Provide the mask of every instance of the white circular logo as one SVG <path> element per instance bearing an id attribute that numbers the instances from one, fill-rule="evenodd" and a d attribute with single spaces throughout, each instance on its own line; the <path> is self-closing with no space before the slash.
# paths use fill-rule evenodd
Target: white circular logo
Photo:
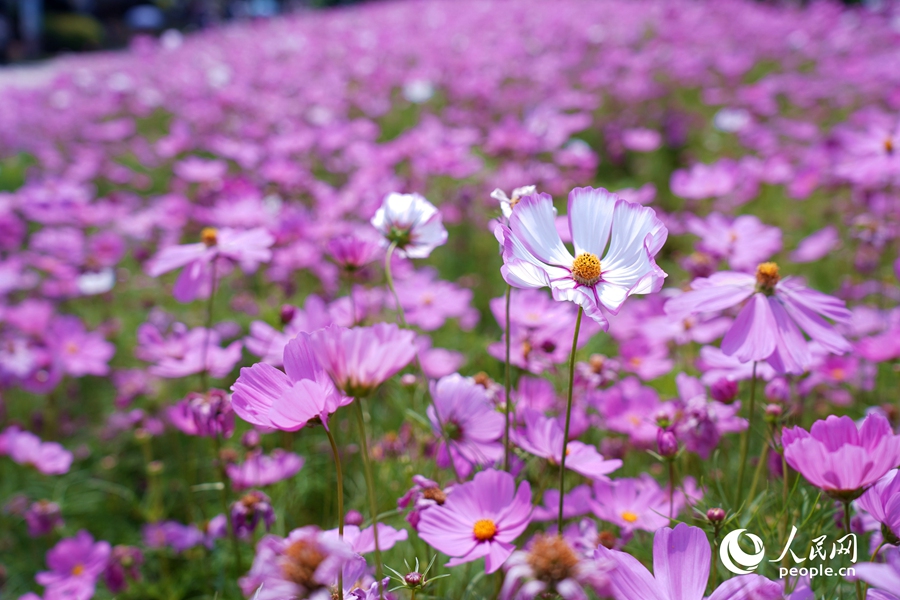
<path id="1" fill-rule="evenodd" d="M 755 554 L 749 554 L 743 551 L 739 544 L 740 535 L 747 529 L 737 529 L 725 536 L 720 546 L 720 558 L 725 567 L 734 574 L 748 574 L 755 570 L 763 560 L 765 551 L 762 540 L 754 534 L 746 533 L 747 537 L 753 542 Z"/>

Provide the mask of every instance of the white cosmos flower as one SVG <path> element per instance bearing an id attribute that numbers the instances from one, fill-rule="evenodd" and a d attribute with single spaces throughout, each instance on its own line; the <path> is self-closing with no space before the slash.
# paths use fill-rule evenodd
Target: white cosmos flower
<path id="1" fill-rule="evenodd" d="M 441 215 L 437 208 L 419 194 L 409 194 L 389 193 L 385 198 L 382 205 L 377 211 L 370 222 L 382 234 L 382 245 L 387 246 L 395 242 L 398 253 L 409 258 L 427 258 L 432 250 L 446 242 L 448 234 L 442 223 Z"/>
<path id="2" fill-rule="evenodd" d="M 504 265 L 501 270 L 504 279 L 512 286 L 522 288 L 550 287 L 556 301 L 571 301 L 583 307 L 585 313 L 605 328 L 609 326 L 601 310 L 601 305 L 615 315 L 629 295 L 658 292 L 667 274 L 656 265 L 654 258 L 667 238 L 667 230 L 651 208 L 629 203 L 604 189 L 576 188 L 570 192 L 568 200 L 568 219 L 573 241 L 575 256 L 565 247 L 555 226 L 555 212 L 552 199 L 548 194 L 532 194 L 521 199 L 512 212 L 508 226 L 501 226 Z"/>
<path id="3" fill-rule="evenodd" d="M 491 197 L 500 202 L 501 210 L 504 218 L 508 220 L 512 213 L 512 209 L 518 202 L 521 198 L 536 193 L 536 185 L 529 185 L 515 188 L 509 197 L 502 189 L 497 188 L 491 193 Z"/>

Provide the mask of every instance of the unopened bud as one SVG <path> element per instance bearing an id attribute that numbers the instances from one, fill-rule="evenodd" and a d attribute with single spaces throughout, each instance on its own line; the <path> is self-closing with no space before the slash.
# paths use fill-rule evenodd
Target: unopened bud
<path id="1" fill-rule="evenodd" d="M 726 516 L 726 512 L 721 508 L 715 507 L 717 508 L 711 508 L 707 511 L 706 515 L 708 520 L 712 523 L 716 524 L 720 523 L 724 520 Z"/>

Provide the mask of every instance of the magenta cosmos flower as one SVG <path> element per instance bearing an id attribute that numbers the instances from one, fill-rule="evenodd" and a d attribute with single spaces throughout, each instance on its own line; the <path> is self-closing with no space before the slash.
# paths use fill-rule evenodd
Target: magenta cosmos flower
<path id="1" fill-rule="evenodd" d="M 843 501 L 859 497 L 862 493 L 900 463 L 900 436 L 894 434 L 887 420 L 879 414 L 869 414 L 859 429 L 852 419 L 846 416 L 838 417 L 833 415 L 814 423 L 809 432 L 799 427 L 787 428 L 782 432 L 782 441 L 786 462 L 812 484 L 835 498 Z"/>
<path id="2" fill-rule="evenodd" d="M 419 194 L 409 194 L 389 193 L 384 199 L 382 205 L 376 212 L 370 222 L 382 236 L 382 245 L 386 247 L 393 243 L 396 247 L 398 254 L 410 258 L 427 258 L 433 249 L 445 243 L 448 235 L 442 223 L 441 214 L 435 206 Z"/>
<path id="3" fill-rule="evenodd" d="M 226 472 L 235 490 L 240 490 L 252 487 L 258 487 L 270 485 L 294 476 L 300 471 L 304 463 L 304 459 L 299 455 L 279 449 L 274 449 L 271 455 L 265 455 L 260 452 L 255 452 L 248 455 L 246 461 L 240 464 L 229 464 L 226 468 Z"/>
<path id="4" fill-rule="evenodd" d="M 599 546 L 594 557 L 612 562 L 616 566 L 608 575 L 615 600 L 703 600 L 709 574 L 711 552 L 709 543 L 705 533 L 702 529 L 681 523 L 673 529 L 666 527 L 659 529 L 654 537 L 653 552 L 654 575 L 650 573 L 638 560 L 626 553 Z M 782 586 L 759 575 L 744 575 L 731 578 L 722 584 L 709 596 L 707 600 L 781 600 L 784 596 Z"/>
<path id="5" fill-rule="evenodd" d="M 173 296 L 180 302 L 189 302 L 199 297 L 207 297 L 211 290 L 213 275 L 212 264 L 219 259 L 226 259 L 240 264 L 244 271 L 252 272 L 262 263 L 268 262 L 272 256 L 270 248 L 274 242 L 274 238 L 265 228 L 258 228 L 242 231 L 229 228 L 218 229 L 207 227 L 201 231 L 201 242 L 164 248 L 146 265 L 146 271 L 149 276 L 156 277 L 180 267 L 186 267 L 179 276 L 173 289 Z"/>
<path id="6" fill-rule="evenodd" d="M 266 363 L 258 363 L 248 368 L 242 368 L 239 376 L 232 388 L 232 408 L 242 419 L 254 425 L 290 431 L 299 430 L 312 419 L 319 418 L 326 428 L 328 416 L 342 406 L 348 405 L 353 400 L 339 392 L 319 362 L 316 356 L 317 349 L 311 341 L 309 334 L 302 333 L 288 343 L 283 354 L 284 372 Z"/>
<path id="7" fill-rule="evenodd" d="M 503 244 L 503 278 L 512 286 L 522 288 L 550 287 L 557 301 L 571 301 L 581 306 L 587 315 L 605 327 L 609 325 L 602 313 L 601 306 L 616 315 L 628 295 L 660 291 L 666 274 L 656 264 L 654 258 L 666 240 L 667 230 L 652 209 L 632 204 L 603 189 L 576 188 L 568 196 L 568 219 L 575 252 L 574 258 L 564 245 L 555 226 L 555 211 L 551 197 L 546 194 L 536 194 L 524 197 L 516 204 L 507 227 L 500 225 L 498 234 Z"/>
<path id="8" fill-rule="evenodd" d="M 47 553 L 47 564 L 51 571 L 38 572 L 35 580 L 46 589 L 45 595 L 49 598 L 66 598 L 72 600 L 87 600 L 93 597 L 95 589 L 95 583 L 106 567 L 111 550 L 110 544 L 104 541 L 96 542 L 87 531 L 81 530 L 75 537 L 63 539 Z"/>
<path id="9" fill-rule="evenodd" d="M 556 466 L 561 462 L 564 432 L 558 421 L 544 416 L 532 409 L 525 413 L 525 429 L 517 432 L 513 438 L 516 445 L 529 453 L 546 459 Z M 618 459 L 606 460 L 595 447 L 572 439 L 566 446 L 566 468 L 594 480 L 607 480 L 607 475 L 621 467 L 623 463 Z"/>
<path id="10" fill-rule="evenodd" d="M 443 468 L 450 466 L 451 459 L 460 477 L 468 477 L 475 465 L 491 465 L 503 457 L 503 447 L 498 439 L 503 435 L 504 417 L 494 409 L 487 390 L 472 379 L 454 373 L 430 384 L 433 404 L 426 409 L 435 434 L 441 438 L 437 451 L 437 465 Z"/>
<path id="11" fill-rule="evenodd" d="M 42 442 L 39 437 L 30 432 L 21 430 L 16 426 L 9 426 L 0 436 L 0 456 L 8 455 L 18 464 L 32 466 L 40 472 L 47 475 L 60 475 L 68 472 L 73 461 L 73 454 L 56 442 Z"/>
<path id="12" fill-rule="evenodd" d="M 585 588 L 595 592 L 607 585 L 606 571 L 612 566 L 608 563 L 585 557 L 577 553 L 564 538 L 557 535 L 538 534 L 529 544 L 527 551 L 517 551 L 508 559 L 506 576 L 499 596 L 500 600 L 530 600 L 556 594 L 564 600 L 584 600 L 588 598 Z"/>
<path id="13" fill-rule="evenodd" d="M 852 317 L 842 301 L 808 288 L 795 278 L 789 277 L 781 280 L 778 265 L 772 262 L 759 264 L 755 275 L 735 272 L 722 272 L 692 282 L 692 290 L 668 301 L 665 307 L 666 314 L 678 317 L 699 313 L 723 310 L 747 301 L 723 339 L 720 347 L 726 355 L 737 357 L 741 362 L 766 361 L 779 373 L 802 374 L 811 361 L 810 351 L 801 330 L 830 353 L 841 354 L 851 351 L 851 345 L 821 317 L 844 323 Z"/>
<path id="14" fill-rule="evenodd" d="M 313 332 L 309 337 L 310 348 L 314 351 L 318 361 L 337 387 L 349 396 L 364 397 L 411 362 L 416 355 L 415 332 L 400 329 L 394 324 L 379 323 L 370 327 L 358 327 L 349 329 L 334 325 Z"/>
<path id="15" fill-rule="evenodd" d="M 502 565 L 515 549 L 513 542 L 528 526 L 531 516 L 531 488 L 527 481 L 521 483 L 516 490 L 514 477 L 508 473 L 491 469 L 476 474 L 473 480 L 455 487 L 453 493 L 447 496 L 443 505 L 431 507 L 421 513 L 418 528 L 419 536 L 437 550 L 454 558 L 446 564 L 451 567 L 485 557 L 485 573 L 493 573 Z"/>

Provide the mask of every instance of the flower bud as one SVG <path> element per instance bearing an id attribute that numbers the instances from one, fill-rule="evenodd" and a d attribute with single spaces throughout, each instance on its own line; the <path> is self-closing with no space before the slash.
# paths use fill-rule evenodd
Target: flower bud
<path id="1" fill-rule="evenodd" d="M 724 520 L 726 516 L 726 512 L 721 508 L 715 507 L 708 510 L 706 514 L 707 518 L 711 523 L 716 524 L 720 523 Z"/>
<path id="2" fill-rule="evenodd" d="M 738 392 L 738 382 L 724 378 L 721 378 L 710 386 L 710 394 L 713 399 L 721 403 L 729 404 L 733 402 L 737 396 Z"/>
<path id="3" fill-rule="evenodd" d="M 282 306 L 280 312 L 280 319 L 282 324 L 286 325 L 292 322 L 296 314 L 296 307 L 286 304 Z"/>
<path id="4" fill-rule="evenodd" d="M 673 432 L 667 429 L 659 428 L 657 435 L 657 439 L 658 453 L 665 458 L 670 458 L 676 455 L 678 451 L 678 442 Z"/>

